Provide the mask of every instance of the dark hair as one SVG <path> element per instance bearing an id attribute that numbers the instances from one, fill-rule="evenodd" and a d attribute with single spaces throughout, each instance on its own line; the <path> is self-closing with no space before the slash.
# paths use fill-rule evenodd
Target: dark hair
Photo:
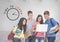
<path id="1" fill-rule="evenodd" d="M 24 34 L 26 31 L 26 25 L 27 24 L 23 25 L 23 21 L 26 20 L 26 24 L 27 22 L 26 18 L 22 17 L 24 18 L 21 18 L 18 24 L 18 28 L 22 30 L 22 26 L 24 30 Z"/>
<path id="2" fill-rule="evenodd" d="M 50 15 L 49 12 L 50 11 L 46 11 L 45 10 L 44 15 Z"/>
<path id="3" fill-rule="evenodd" d="M 28 16 L 30 13 L 34 13 L 32 11 L 28 11 Z"/>
<path id="4" fill-rule="evenodd" d="M 40 25 L 41 24 L 43 24 L 43 19 L 42 15 L 38 15 L 36 19 L 37 22 L 38 20 L 38 18 L 41 17 Z"/>

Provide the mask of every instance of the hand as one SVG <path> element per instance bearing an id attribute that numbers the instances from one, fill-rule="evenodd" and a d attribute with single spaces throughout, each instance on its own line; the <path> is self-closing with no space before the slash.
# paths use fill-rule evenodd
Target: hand
<path id="1" fill-rule="evenodd" d="M 52 30 L 51 29 L 50 33 L 54 33 L 56 31 Z"/>
<path id="2" fill-rule="evenodd" d="M 24 34 L 25 38 L 29 38 L 27 37 L 32 36 L 28 33 L 30 32 L 27 32 Z"/>

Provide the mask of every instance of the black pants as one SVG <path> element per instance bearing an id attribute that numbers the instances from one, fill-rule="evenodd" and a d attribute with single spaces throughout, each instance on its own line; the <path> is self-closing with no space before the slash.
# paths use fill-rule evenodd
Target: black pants
<path id="1" fill-rule="evenodd" d="M 24 41 L 27 42 L 35 42 L 35 36 L 33 35 L 31 36 L 30 36 Z"/>
<path id="2" fill-rule="evenodd" d="M 32 38 L 28 41 L 31 42 L 35 42 L 36 37 L 33 35 L 29 37 Z"/>

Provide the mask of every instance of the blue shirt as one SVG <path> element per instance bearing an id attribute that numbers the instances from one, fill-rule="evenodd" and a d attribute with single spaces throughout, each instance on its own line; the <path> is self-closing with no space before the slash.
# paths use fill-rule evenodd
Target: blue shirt
<path id="1" fill-rule="evenodd" d="M 51 18 L 47 20 L 46 19 L 45 24 L 48 24 L 48 28 L 47 35 L 49 37 L 55 37 L 56 35 L 56 33 L 49 33 L 51 28 L 55 26 L 57 23 L 55 20 L 56 19 Z M 52 23 L 51 24 L 51 22 L 52 22 Z M 53 25 L 52 26 L 52 24 L 53 24 Z"/>

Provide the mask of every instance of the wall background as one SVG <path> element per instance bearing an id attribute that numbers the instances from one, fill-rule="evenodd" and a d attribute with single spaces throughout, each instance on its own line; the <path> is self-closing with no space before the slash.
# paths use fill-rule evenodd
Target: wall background
<path id="1" fill-rule="evenodd" d="M 19 16 L 18 20 L 14 21 L 10 21 L 6 16 L 6 14 L 4 14 L 4 10 L 11 5 L 17 6 L 22 8 L 23 16 L 24 18 L 25 16 L 27 19 L 27 12 L 28 10 L 32 10 L 33 12 L 34 17 L 32 18 L 36 18 L 38 14 L 44 15 L 43 14 L 43 13 L 45 10 L 49 10 L 51 15 L 51 17 L 55 18 L 60 24 L 59 20 L 60 21 L 59 17 L 60 19 L 59 15 L 60 17 L 59 13 L 60 15 L 60 1 L 54 0 L 0 0 L 0 42 L 8 42 L 7 37 L 7 36 L 9 33 L 18 22 L 21 17 L 22 17 L 20 14 L 20 18 Z M 58 32 L 57 37 L 57 38 L 56 42 L 59 42 L 60 40 L 59 39 L 60 37 Z"/>

